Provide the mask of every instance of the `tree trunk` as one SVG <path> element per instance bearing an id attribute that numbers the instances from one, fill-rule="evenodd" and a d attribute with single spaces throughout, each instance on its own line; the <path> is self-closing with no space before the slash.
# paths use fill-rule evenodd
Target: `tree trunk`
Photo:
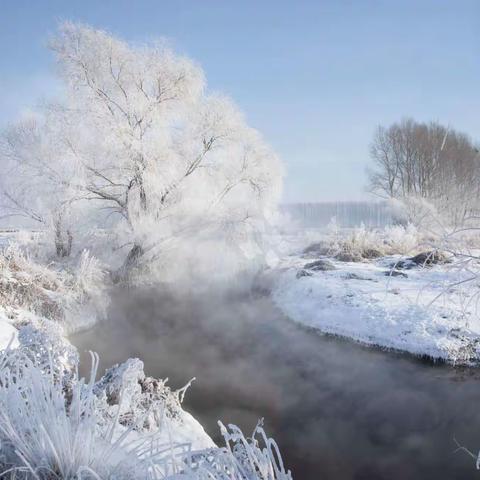
<path id="1" fill-rule="evenodd" d="M 142 246 L 136 243 L 135 243 L 129 252 L 122 266 L 114 273 L 113 277 L 113 281 L 116 283 L 122 282 L 128 280 L 129 275 L 133 268 L 137 267 L 140 259 L 144 254 L 145 252 Z"/>
<path id="2" fill-rule="evenodd" d="M 66 240 L 65 238 L 61 223 L 61 219 L 55 222 L 55 247 L 57 256 L 62 258 L 70 256 L 72 248 L 73 240 L 73 236 L 70 230 L 66 230 Z"/>

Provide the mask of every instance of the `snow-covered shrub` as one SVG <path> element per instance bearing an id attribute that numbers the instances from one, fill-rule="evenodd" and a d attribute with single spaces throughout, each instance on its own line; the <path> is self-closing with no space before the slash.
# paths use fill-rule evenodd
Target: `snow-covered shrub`
<path id="1" fill-rule="evenodd" d="M 436 239 L 449 231 L 462 229 L 467 226 L 472 227 L 478 227 L 480 220 L 476 212 L 466 208 L 464 203 L 460 202 L 460 205 L 455 205 L 456 201 L 455 197 L 450 198 L 438 199 L 430 201 L 422 197 L 414 196 L 408 196 L 397 199 L 390 199 L 389 202 L 396 223 L 405 225 L 412 224 L 425 236 L 430 236 Z"/>
<path id="2" fill-rule="evenodd" d="M 344 230 L 332 228 L 327 230 L 321 239 L 311 244 L 304 250 L 304 254 L 335 257 L 340 260 L 349 261 L 357 261 L 370 260 L 387 255 L 412 255 L 426 250 L 435 248 L 435 237 L 422 231 L 412 223 L 387 226 L 381 229 L 367 228 L 363 225 L 354 229 Z"/>
<path id="3" fill-rule="evenodd" d="M 350 256 L 353 258 L 364 259 L 375 258 L 384 254 L 384 243 L 378 233 L 378 232 L 372 229 L 367 229 L 363 223 L 360 227 L 354 229 L 343 239 L 339 242 L 340 254 L 345 254 Z"/>
<path id="4" fill-rule="evenodd" d="M 15 244 L 11 244 L 5 249 L 0 252 L 0 307 L 13 322 L 24 323 L 22 319 L 28 316 L 27 322 L 31 321 L 31 314 L 57 322 L 68 331 L 75 330 L 88 323 L 94 321 L 97 315 L 102 315 L 108 303 L 107 288 L 103 271 L 98 261 L 87 252 L 83 252 L 77 264 L 71 266 L 61 265 L 57 267 L 53 264 L 48 267 L 32 260 L 29 255 Z"/>
<path id="5" fill-rule="evenodd" d="M 417 227 L 409 222 L 405 225 L 397 225 L 387 226 L 382 229 L 368 229 L 363 225 L 345 236 L 347 237 L 339 243 L 344 251 L 350 252 L 364 258 L 385 255 L 394 255 L 398 254 L 405 255 L 413 253 L 420 250 L 425 245 L 425 241 L 422 237 Z"/>
<path id="6" fill-rule="evenodd" d="M 45 232 L 22 229 L 16 233 L 9 243 L 12 243 L 18 246 L 21 251 L 28 253 L 28 256 L 38 262 L 46 263 L 48 249 L 46 245 Z"/>
<path id="7" fill-rule="evenodd" d="M 104 416 L 108 418 L 117 417 L 120 424 L 139 432 L 150 432 L 171 429 L 173 424 L 180 425 L 190 420 L 185 418 L 185 413 L 181 407 L 185 391 L 189 387 L 190 383 L 178 391 L 172 390 L 167 384 L 166 380 L 152 378 L 145 375 L 143 361 L 130 358 L 125 363 L 111 367 L 95 386 L 94 391 L 98 398 Z M 201 438 L 201 434 L 196 435 L 191 428 L 192 437 L 198 437 L 197 439 L 191 438 L 198 445 L 205 444 Z"/>
<path id="8" fill-rule="evenodd" d="M 73 268 L 72 276 L 68 283 L 70 287 L 71 295 L 66 306 L 66 311 L 69 312 L 68 325 L 71 329 L 76 329 L 85 327 L 94 322 L 96 318 L 105 314 L 109 301 L 109 297 L 107 291 L 109 280 L 105 268 L 102 264 L 96 257 L 92 256 L 88 250 L 83 250 L 77 264 Z"/>
<path id="9" fill-rule="evenodd" d="M 60 321 L 63 317 L 63 312 L 59 303 L 60 299 L 58 294 L 64 293 L 64 281 L 58 273 L 46 267 L 31 261 L 14 243 L 0 253 L 0 305 L 10 312 L 20 309 L 31 311 L 42 317 Z"/>
<path id="10" fill-rule="evenodd" d="M 279 450 L 275 442 L 267 437 L 260 423 L 256 427 L 252 435 L 247 440 L 238 427 L 230 424 L 228 429 L 218 422 L 227 446 L 221 448 L 211 447 L 199 450 L 192 448 L 193 444 L 198 445 L 206 443 L 196 431 L 196 422 L 180 407 L 189 384 L 177 391 L 172 390 L 167 386 L 166 381 L 145 376 L 142 362 L 137 359 L 130 359 L 124 363 L 111 367 L 94 387 L 94 391 L 99 399 L 98 408 L 102 413 L 102 422 L 109 421 L 115 417 L 120 425 L 138 434 L 149 432 L 160 442 L 171 443 L 180 454 L 175 454 L 175 458 L 163 458 L 161 465 L 154 468 L 161 473 L 162 477 L 182 473 L 186 478 L 194 480 L 209 479 L 256 480 L 286 480 L 292 477 L 285 471 Z M 188 442 L 178 432 L 186 428 L 190 437 Z"/>
<path id="11" fill-rule="evenodd" d="M 385 227 L 384 234 L 384 250 L 386 248 L 390 254 L 396 254 L 407 255 L 412 253 L 421 248 L 422 244 L 422 240 L 418 229 L 413 224 L 409 223 L 405 225 L 394 225 Z"/>
<path id="12" fill-rule="evenodd" d="M 396 224 L 405 225 L 411 223 L 420 228 L 431 228 L 435 223 L 435 218 L 437 215 L 437 211 L 434 205 L 424 198 L 412 196 L 405 196 L 400 199 L 398 198 L 393 198 L 389 199 L 389 206 Z"/>

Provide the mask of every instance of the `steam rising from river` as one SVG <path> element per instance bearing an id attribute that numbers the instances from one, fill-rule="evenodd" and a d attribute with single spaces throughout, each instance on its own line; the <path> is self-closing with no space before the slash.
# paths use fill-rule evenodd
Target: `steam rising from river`
<path id="1" fill-rule="evenodd" d="M 268 295 L 252 294 L 240 288 L 236 291 L 214 293 L 199 289 L 181 293 L 156 289 L 124 290 L 114 293 L 109 319 L 92 330 L 74 336 L 71 341 L 82 350 L 91 349 L 99 351 L 103 369 L 131 357 L 141 358 L 145 362 L 147 375 L 170 378 L 171 387 L 181 387 L 194 376 L 197 380 L 186 394 L 185 406 L 205 427 L 215 440 L 219 440 L 216 420 L 238 424 L 246 432 L 253 428 L 260 417 L 265 417 L 267 432 L 277 440 L 287 465 L 297 479 L 409 479 L 468 478 L 475 473 L 471 459 L 460 453 L 454 455 L 454 437 L 475 451 L 480 444 L 480 417 L 477 412 L 479 389 L 477 374 L 473 371 L 455 371 L 449 367 L 435 366 L 412 358 L 365 348 L 337 339 L 321 337 L 290 322 L 273 306 Z"/>

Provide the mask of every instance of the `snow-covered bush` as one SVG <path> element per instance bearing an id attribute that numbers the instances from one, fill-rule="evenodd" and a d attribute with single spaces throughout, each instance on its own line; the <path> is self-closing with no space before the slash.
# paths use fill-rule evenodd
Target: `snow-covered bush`
<path id="1" fill-rule="evenodd" d="M 411 222 L 404 225 L 397 225 L 387 226 L 383 229 L 367 229 L 363 225 L 347 235 L 342 244 L 343 248 L 348 251 L 353 252 L 364 258 L 374 255 L 378 256 L 385 255 L 394 255 L 398 254 L 403 255 L 414 253 L 424 248 L 424 240 L 416 227 Z"/>
<path id="2" fill-rule="evenodd" d="M 328 230 L 324 239 L 309 246 L 304 253 L 311 253 L 335 257 L 340 260 L 355 261 L 369 260 L 385 255 L 410 254 L 420 250 L 423 242 L 421 236 L 415 226 L 411 224 L 402 225 L 388 226 L 383 229 L 371 229 L 367 228 L 363 225 L 355 229 L 343 231 L 337 229 L 334 231 Z"/>
<path id="3" fill-rule="evenodd" d="M 108 297 L 106 291 L 107 286 L 102 268 L 98 261 L 87 252 L 83 252 L 77 264 L 70 267 L 63 265 L 54 265 L 46 266 L 34 261 L 15 244 L 12 244 L 0 252 L 0 308 L 14 322 L 21 324 L 26 317 L 28 322 L 32 322 L 32 315 L 54 321 L 61 325 L 66 331 L 75 330 L 93 321 L 97 315 L 102 315 L 108 303 Z"/>
<path id="4" fill-rule="evenodd" d="M 15 245 L 11 245 L 0 253 L 0 280 L 1 284 L 0 295 L 0 305 L 10 310 L 22 309 L 33 312 L 40 316 L 61 321 L 63 312 L 56 292 L 63 292 L 65 287 L 62 277 L 55 271 L 32 261 Z"/>
<path id="5" fill-rule="evenodd" d="M 337 258 L 338 260 L 359 262 L 366 260 L 370 260 L 387 255 L 413 255 L 422 251 L 435 249 L 435 237 L 421 230 L 411 223 L 390 225 L 380 229 L 372 228 L 367 228 L 363 225 L 353 229 L 343 229 L 330 228 L 318 239 L 309 245 L 303 252 L 308 255 L 323 255 Z"/>
<path id="6" fill-rule="evenodd" d="M 404 225 L 412 224 L 419 230 L 433 234 L 447 221 L 446 217 L 440 214 L 437 208 L 433 203 L 422 197 L 414 196 L 406 196 L 399 199 L 393 198 L 389 200 L 389 206 L 396 224 Z"/>
<path id="7" fill-rule="evenodd" d="M 359 227 L 354 229 L 339 241 L 340 254 L 348 254 L 353 258 L 358 257 L 358 259 L 369 258 L 375 258 L 382 255 L 384 250 L 384 243 L 381 239 L 377 231 L 371 229 L 367 229 L 363 224 Z"/>
<path id="8" fill-rule="evenodd" d="M 397 254 L 406 255 L 411 254 L 422 248 L 423 241 L 417 228 L 413 224 L 409 223 L 405 225 L 394 225 L 385 227 L 384 233 L 383 233 L 385 246 L 383 247 L 391 254 Z"/>

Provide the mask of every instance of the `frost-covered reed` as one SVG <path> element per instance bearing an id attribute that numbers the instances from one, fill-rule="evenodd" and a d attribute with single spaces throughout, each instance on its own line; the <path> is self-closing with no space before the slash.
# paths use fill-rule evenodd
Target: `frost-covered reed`
<path id="1" fill-rule="evenodd" d="M 122 399 L 115 415 L 106 415 L 95 389 L 95 380 L 99 358 L 92 353 L 92 369 L 88 380 L 79 379 L 77 375 L 68 376 L 66 381 L 54 373 L 58 370 L 51 355 L 49 366 L 37 361 L 37 356 L 28 355 L 25 348 L 15 349 L 8 348 L 0 353 L 0 462 L 2 478 L 15 479 L 20 478 L 40 480 L 122 479 L 170 480 L 183 478 L 187 480 L 221 479 L 240 480 L 287 480 L 292 477 L 284 468 L 278 448 L 273 440 L 268 439 L 260 423 L 255 429 L 251 438 L 246 438 L 236 426 L 220 427 L 226 442 L 226 447 L 193 451 L 188 443 L 166 442 L 161 430 L 150 433 L 140 433 L 119 423 Z"/>

